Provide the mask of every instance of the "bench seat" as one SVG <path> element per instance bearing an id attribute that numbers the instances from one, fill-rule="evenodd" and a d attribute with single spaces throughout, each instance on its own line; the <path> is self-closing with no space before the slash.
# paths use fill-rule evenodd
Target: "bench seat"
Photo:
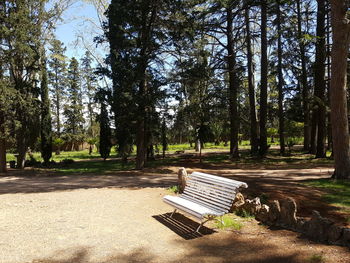
<path id="1" fill-rule="evenodd" d="M 224 210 L 220 212 L 211 209 L 188 199 L 180 196 L 173 196 L 167 195 L 163 197 L 163 201 L 176 208 L 190 214 L 191 215 L 201 220 L 209 216 L 221 216 L 225 214 Z"/>

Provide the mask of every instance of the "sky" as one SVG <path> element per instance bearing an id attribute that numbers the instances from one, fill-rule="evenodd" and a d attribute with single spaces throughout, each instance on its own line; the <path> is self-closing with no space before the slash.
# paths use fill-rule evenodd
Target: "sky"
<path id="1" fill-rule="evenodd" d="M 94 47 L 93 42 L 93 38 L 97 36 L 102 33 L 98 27 L 93 24 L 99 25 L 99 22 L 96 9 L 93 5 L 86 2 L 79 1 L 75 1 L 63 14 L 62 21 L 58 23 L 55 34 L 57 39 L 63 42 L 67 48 L 66 56 L 70 57 L 74 56 L 78 58 L 82 57 L 86 50 L 81 42 L 77 46 L 77 38 L 81 39 L 82 36 L 85 42 L 92 48 Z M 101 55 L 104 53 L 100 51 Z"/>

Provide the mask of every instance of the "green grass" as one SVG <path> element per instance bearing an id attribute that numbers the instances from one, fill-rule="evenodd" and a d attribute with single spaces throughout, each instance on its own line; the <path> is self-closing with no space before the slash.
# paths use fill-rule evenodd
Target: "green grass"
<path id="1" fill-rule="evenodd" d="M 100 161 L 102 160 L 92 160 L 94 161 L 79 162 L 75 162 L 71 164 L 66 164 L 62 167 L 58 166 L 54 168 L 57 173 L 70 175 L 71 174 L 105 174 L 112 173 L 118 171 L 123 171 L 130 170 L 135 167 L 135 162 L 131 161 L 124 165 L 120 161 L 112 160 Z"/>
<path id="2" fill-rule="evenodd" d="M 100 157 L 99 153 L 95 151 L 90 155 L 88 150 L 84 150 L 80 151 L 62 151 L 59 156 L 54 153 L 53 152 L 51 161 L 52 160 L 56 162 L 63 161 L 61 160 L 68 159 L 72 159 L 76 161 L 91 159 L 95 159 Z M 42 162 L 43 160 L 40 152 L 33 152 L 33 157 L 38 161 Z M 14 155 L 14 154 L 9 153 L 6 155 L 7 161 L 15 161 L 16 159 Z M 111 155 L 113 157 L 117 154 L 113 151 L 112 150 Z M 29 160 L 30 158 L 28 154 L 27 153 L 26 159 Z"/>
<path id="3" fill-rule="evenodd" d="M 175 193 L 175 194 L 179 192 L 179 186 L 175 185 L 174 186 L 170 186 L 167 190 L 171 192 L 171 193 Z"/>
<path id="4" fill-rule="evenodd" d="M 313 263 L 325 263 L 326 261 L 326 260 L 322 254 L 315 254 L 313 255 L 308 258 L 308 262 Z"/>
<path id="5" fill-rule="evenodd" d="M 229 229 L 240 230 L 243 226 L 243 224 L 242 223 L 235 220 L 232 216 L 228 215 L 224 215 L 222 218 L 223 223 L 222 221 L 221 223 L 219 216 L 217 219 L 216 224 L 216 228 L 221 229 Z"/>
<path id="6" fill-rule="evenodd" d="M 311 180 L 307 182 L 304 183 L 304 184 L 322 189 L 323 191 L 324 189 L 323 199 L 327 202 L 333 205 L 337 206 L 346 211 L 350 212 L 350 181 L 348 180 L 321 179 L 317 179 L 319 180 Z"/>

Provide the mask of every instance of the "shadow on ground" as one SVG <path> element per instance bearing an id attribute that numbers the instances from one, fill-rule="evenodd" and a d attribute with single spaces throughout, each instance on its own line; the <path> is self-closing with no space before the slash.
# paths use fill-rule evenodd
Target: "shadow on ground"
<path id="1" fill-rule="evenodd" d="M 215 233 L 217 232 L 204 226 L 202 226 L 199 232 L 195 232 L 199 224 L 196 222 L 182 215 L 183 214 L 176 213 L 171 217 L 170 218 L 171 213 L 167 213 L 165 214 L 157 215 L 152 217 L 155 219 L 159 222 L 164 225 L 175 233 L 179 236 L 186 240 L 189 240 L 194 239 Z"/>

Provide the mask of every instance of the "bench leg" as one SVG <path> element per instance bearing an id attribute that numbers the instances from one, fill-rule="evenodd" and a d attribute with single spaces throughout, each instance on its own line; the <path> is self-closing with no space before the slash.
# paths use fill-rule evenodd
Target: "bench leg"
<path id="1" fill-rule="evenodd" d="M 199 233 L 199 229 L 203 226 L 204 222 L 201 222 L 199 226 L 198 227 L 195 232 Z"/>
<path id="2" fill-rule="evenodd" d="M 208 220 L 201 221 L 200 225 L 198 227 L 195 232 L 199 233 L 199 230 L 204 224 L 205 223 L 211 220 L 212 219 L 206 219 Z"/>
<path id="3" fill-rule="evenodd" d="M 176 209 L 171 213 L 170 217 L 171 219 L 174 214 L 175 212 L 176 214 L 177 209 Z"/>

